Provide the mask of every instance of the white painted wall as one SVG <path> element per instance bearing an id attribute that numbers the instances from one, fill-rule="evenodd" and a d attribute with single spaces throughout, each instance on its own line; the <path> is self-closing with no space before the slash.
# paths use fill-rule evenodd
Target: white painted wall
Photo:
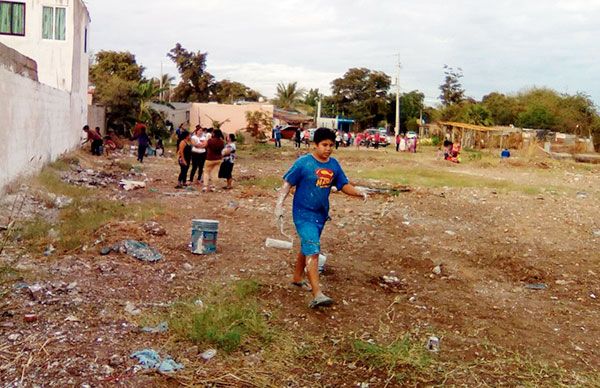
<path id="1" fill-rule="evenodd" d="M 0 136 L 0 188 L 18 176 L 36 171 L 46 163 L 54 160 L 63 153 L 72 149 L 79 143 L 81 127 L 75 132 L 72 125 L 74 121 L 81 122 L 81 117 L 75 117 L 81 108 L 68 92 L 50 87 L 12 72 L 0 66 Z"/>

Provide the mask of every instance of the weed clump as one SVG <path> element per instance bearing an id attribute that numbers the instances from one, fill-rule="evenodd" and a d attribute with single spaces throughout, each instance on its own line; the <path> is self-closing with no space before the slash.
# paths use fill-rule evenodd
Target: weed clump
<path id="1" fill-rule="evenodd" d="M 203 303 L 203 307 L 193 303 L 180 303 L 172 310 L 169 325 L 180 336 L 195 343 L 214 346 L 228 353 L 233 352 L 241 348 L 248 349 L 259 349 L 272 342 L 273 338 L 273 330 L 268 326 L 267 318 L 260 307 L 257 297 L 261 287 L 257 282 L 249 280 L 235 282 L 231 288 L 215 290 Z"/>
<path id="2" fill-rule="evenodd" d="M 353 341 L 351 356 L 354 362 L 359 362 L 371 368 L 383 369 L 387 371 L 388 375 L 398 378 L 402 378 L 404 372 L 408 369 L 417 372 L 424 371 L 432 362 L 430 355 L 422 344 L 414 342 L 408 334 L 402 338 L 398 339 L 386 346 L 374 343 L 358 340 Z"/>

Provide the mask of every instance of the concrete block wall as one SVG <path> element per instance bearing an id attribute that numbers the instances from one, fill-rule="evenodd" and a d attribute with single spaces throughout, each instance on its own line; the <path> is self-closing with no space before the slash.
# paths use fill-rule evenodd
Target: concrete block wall
<path id="1" fill-rule="evenodd" d="M 60 155 L 77 147 L 81 138 L 81 129 L 87 119 L 87 103 L 81 96 L 47 86 L 36 81 L 29 70 L 23 75 L 19 68 L 31 69 L 31 59 L 16 55 L 16 51 L 0 44 L 0 53 L 10 53 L 10 55 L 0 55 L 0 194 L 7 183 L 20 176 L 36 172 L 46 163 L 56 160 Z"/>

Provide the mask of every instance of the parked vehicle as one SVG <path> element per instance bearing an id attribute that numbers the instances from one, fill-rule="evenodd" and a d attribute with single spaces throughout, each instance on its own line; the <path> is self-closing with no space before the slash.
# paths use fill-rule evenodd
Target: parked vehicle
<path id="1" fill-rule="evenodd" d="M 297 126 L 287 126 L 281 129 L 282 138 L 285 139 L 293 140 L 295 135 L 295 133 L 298 128 Z"/>
<path id="2" fill-rule="evenodd" d="M 390 143 L 387 135 L 385 129 L 370 128 L 364 131 L 364 137 L 361 143 L 361 145 L 368 147 L 375 145 L 375 134 L 379 132 L 379 139 L 378 146 L 385 147 L 389 145 Z"/>

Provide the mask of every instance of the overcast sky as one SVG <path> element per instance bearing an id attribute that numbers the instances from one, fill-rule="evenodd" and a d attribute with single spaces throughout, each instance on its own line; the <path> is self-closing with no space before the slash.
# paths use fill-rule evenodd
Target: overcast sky
<path id="1" fill-rule="evenodd" d="M 175 75 L 177 70 L 165 55 L 178 42 L 190 50 L 208 52 L 207 68 L 216 78 L 242 82 L 269 97 L 273 96 L 277 84 L 296 81 L 304 88 L 317 88 L 329 94 L 330 82 L 352 67 L 364 67 L 385 72 L 395 78 L 398 53 L 402 64 L 400 79 L 401 90 L 405 92 L 417 89 L 425 93 L 428 105 L 438 103 L 439 86 L 443 80 L 443 64 L 463 68 L 463 84 L 468 95 L 478 99 L 492 91 L 511 93 L 533 86 L 547 86 L 566 93 L 586 92 L 600 105 L 600 0 L 289 0 L 153 0 L 87 0 L 92 21 L 91 50 L 127 50 L 135 54 L 139 63 L 147 68 L 145 76 L 159 76 L 162 61 L 165 72 Z"/>

